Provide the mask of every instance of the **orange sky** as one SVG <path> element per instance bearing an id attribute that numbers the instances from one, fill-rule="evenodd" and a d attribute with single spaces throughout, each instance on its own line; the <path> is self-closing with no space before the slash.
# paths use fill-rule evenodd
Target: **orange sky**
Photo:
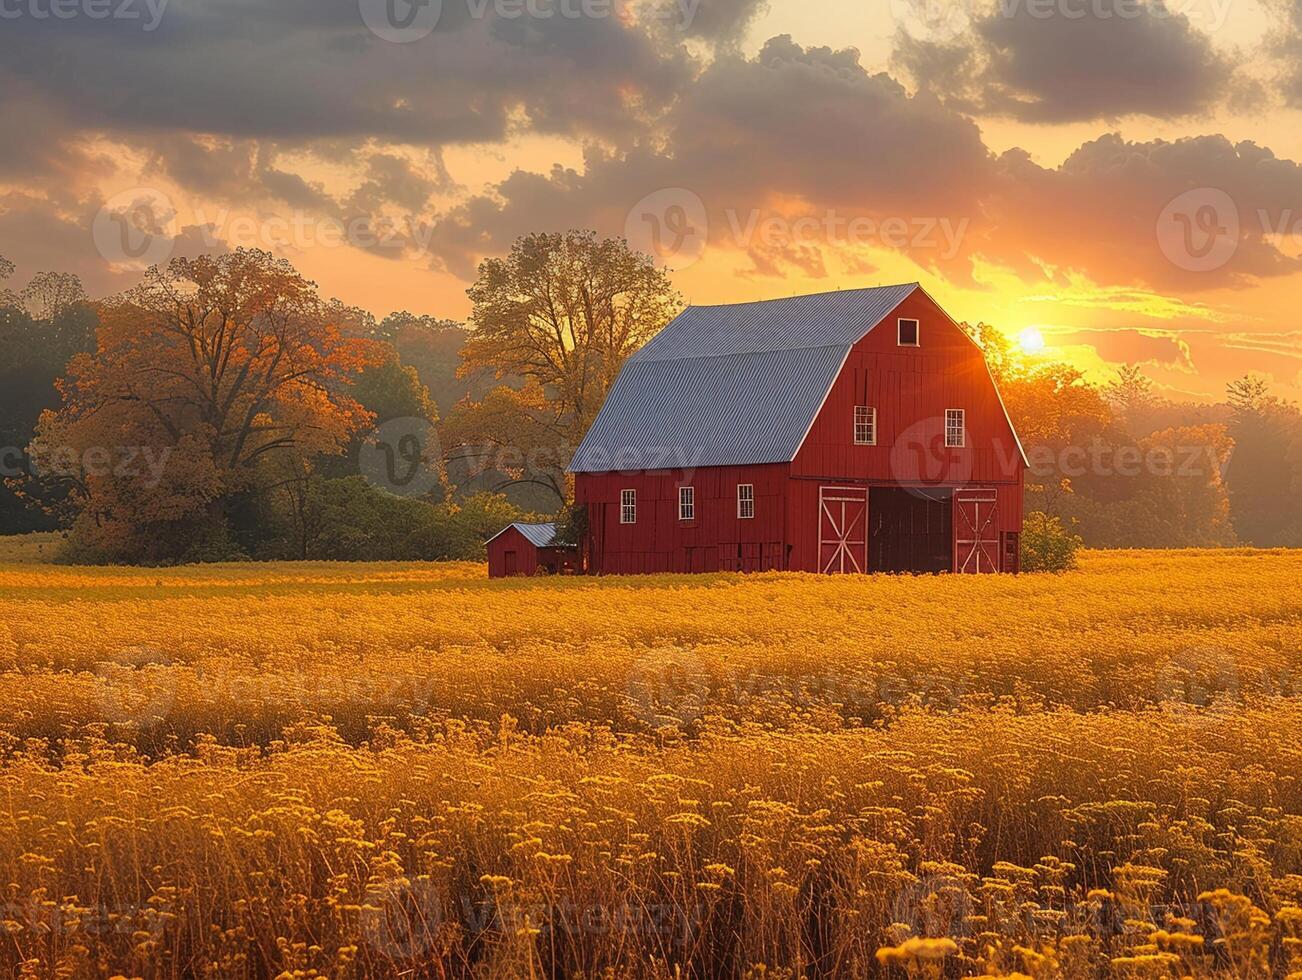
<path id="1" fill-rule="evenodd" d="M 619 18 L 514 18 L 490 4 L 479 20 L 445 0 L 436 31 L 411 43 L 392 43 L 362 24 L 370 0 L 236 4 L 234 0 L 172 0 L 154 30 L 97 22 L 8 21 L 0 38 L 0 81 L 10 93 L 0 113 L 11 147 L 0 151 L 0 253 L 17 263 L 16 284 L 41 268 L 77 271 L 96 295 L 128 286 L 150 258 L 244 244 L 274 248 L 337 297 L 381 315 L 399 309 L 465 319 L 474 264 L 525 231 L 589 226 L 651 248 L 650 225 L 660 230 L 660 256 L 688 303 L 720 303 L 919 279 L 957 319 L 990 321 L 1011 334 L 1044 338 L 1047 356 L 1066 358 L 1103 380 L 1122 362 L 1137 361 L 1172 396 L 1215 399 L 1233 376 L 1265 373 L 1282 396 L 1301 398 L 1302 167 L 1302 51 L 1293 43 L 1302 4 L 1188 0 L 1125 17 L 1106 0 L 975 0 L 948 5 L 962 18 L 938 23 L 926 0 L 701 0 L 690 29 L 617 1 Z M 105 215 L 126 214 L 163 248 L 138 258 L 104 252 Z M 383 243 L 355 242 L 358 219 L 392 221 L 397 232 Z M 207 43 L 222 67 L 196 71 L 187 53 Z"/>

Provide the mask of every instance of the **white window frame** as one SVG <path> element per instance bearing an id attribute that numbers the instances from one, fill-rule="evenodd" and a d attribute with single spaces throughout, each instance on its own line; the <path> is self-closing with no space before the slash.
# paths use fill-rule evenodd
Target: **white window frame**
<path id="1" fill-rule="evenodd" d="M 738 484 L 737 489 L 737 518 L 743 520 L 750 520 L 755 518 L 755 497 L 753 484 Z"/>
<path id="2" fill-rule="evenodd" d="M 906 347 L 921 347 L 921 324 L 919 319 L 915 318 L 897 318 L 897 346 Z M 906 321 L 915 325 L 915 342 L 908 344 L 904 343 L 902 333 L 903 325 Z"/>
<path id="3" fill-rule="evenodd" d="M 632 525 L 637 523 L 637 491 L 633 489 L 622 489 L 621 494 L 620 524 L 625 525 Z"/>
<path id="4" fill-rule="evenodd" d="M 854 444 L 862 446 L 875 446 L 877 442 L 877 412 L 875 407 L 856 405 L 854 412 Z"/>
<path id="5" fill-rule="evenodd" d="M 695 507 L 694 486 L 679 486 L 679 521 L 687 522 L 695 520 Z"/>
<path id="6" fill-rule="evenodd" d="M 945 448 L 966 448 L 966 416 L 965 409 L 947 409 L 945 415 Z M 954 441 L 953 433 L 954 429 L 952 419 L 956 416 L 957 425 L 957 437 L 958 441 Z"/>

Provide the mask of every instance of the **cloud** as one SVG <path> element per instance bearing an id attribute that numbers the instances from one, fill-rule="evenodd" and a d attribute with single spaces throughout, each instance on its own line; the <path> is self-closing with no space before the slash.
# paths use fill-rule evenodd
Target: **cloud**
<path id="1" fill-rule="evenodd" d="M 690 80 L 696 65 L 683 49 L 616 11 L 608 17 L 501 18 L 492 13 L 472 18 L 470 3 L 446 2 L 436 31 L 416 43 L 395 45 L 369 32 L 354 0 L 172 0 L 154 32 L 132 20 L 8 18 L 0 35 L 0 87 L 39 91 L 51 115 L 79 131 L 140 136 L 161 132 L 201 133 L 237 139 L 274 139 L 284 144 L 342 138 L 435 144 L 502 140 L 521 122 L 542 133 L 613 138 L 634 134 Z"/>
<path id="2" fill-rule="evenodd" d="M 972 22 L 971 29 L 950 43 L 918 38 L 900 30 L 894 60 L 922 86 L 952 101 L 959 108 L 976 113 L 1008 116 L 1029 122 L 1050 123 L 1114 119 L 1135 114 L 1171 119 L 1205 111 L 1227 98 L 1233 88 L 1231 63 L 1184 14 L 1175 12 L 1160 0 L 1095 0 L 1054 4 L 1010 3 L 1000 0 Z"/>
<path id="3" fill-rule="evenodd" d="M 1263 279 L 1302 272 L 1302 262 L 1271 235 L 1271 223 L 1292 213 L 1302 196 L 1302 166 L 1252 142 L 1233 143 L 1219 135 L 1130 143 L 1114 133 L 1083 144 L 1058 168 L 1040 167 L 1022 150 L 1009 151 L 1000 157 L 998 191 L 985 201 L 987 221 L 973 234 L 972 247 L 995 260 L 1022 270 L 1029 277 L 1060 277 L 1072 270 L 1083 272 L 1099 284 L 1141 285 L 1187 291 L 1249 286 Z"/>
<path id="4" fill-rule="evenodd" d="M 433 223 L 423 241 L 442 267 L 469 277 L 479 256 L 506 250 L 515 237 L 532 230 L 592 227 L 606 234 L 623 234 L 630 209 L 650 195 L 675 201 L 680 189 L 702 203 L 712 246 L 749 256 L 752 274 L 779 275 L 784 266 L 818 276 L 836 251 L 847 268 L 864 258 L 860 244 L 903 252 L 923 268 L 970 286 L 978 260 L 1009 269 L 1028 283 L 1065 283 L 1075 275 L 1107 287 L 1141 287 L 1189 294 L 1302 272 L 1302 221 L 1282 239 L 1272 232 L 1302 201 L 1302 166 L 1252 142 L 1232 143 L 1221 135 L 1133 142 L 1112 133 L 1082 144 L 1058 167 L 1044 167 L 1020 149 L 992 157 L 971 120 L 926 94 L 912 95 L 887 75 L 866 72 L 853 50 L 806 49 L 778 36 L 752 58 L 723 57 L 706 70 L 666 117 L 666 139 L 620 152 L 591 148 L 582 169 L 557 168 L 547 174 L 519 171 L 493 189 L 449 210 Z M 744 232 L 775 218 L 815 221 L 813 237 L 758 241 Z M 906 234 L 854 240 L 846 221 L 906 222 Z"/>
<path id="5" fill-rule="evenodd" d="M 475 196 L 440 217 L 430 229 L 427 245 L 440 265 L 465 276 L 480 256 L 507 249 L 514 238 L 531 230 L 591 227 L 607 234 L 623 234 L 632 208 L 651 194 L 682 191 L 704 203 L 711 243 L 751 251 L 745 232 L 771 218 L 814 218 L 823 224 L 840 222 L 845 235 L 849 221 L 945 219 L 957 224 L 974 217 L 983 185 L 993 178 L 993 161 L 974 123 L 926 96 L 914 97 L 888 75 L 865 71 L 856 51 L 801 47 L 786 36 L 772 38 L 755 57 L 720 56 L 681 97 L 664 121 L 664 141 L 640 143 L 619 152 L 589 147 L 582 171 L 559 167 L 546 174 L 518 171 L 487 194 Z M 769 241 L 752 249 L 757 265 L 774 272 L 784 261 L 809 271 L 821 268 L 824 260 L 802 241 L 792 241 L 789 248 Z"/>
<path id="6" fill-rule="evenodd" d="M 0 194 L 0 242 L 20 243 L 21 247 L 7 255 L 19 265 L 13 282 L 19 285 L 38 271 L 56 270 L 77 275 L 91 297 L 104 296 L 130 287 L 139 280 L 139 269 L 118 266 L 110 262 L 98 249 L 92 230 L 95 218 L 104 202 L 96 198 L 67 204 L 21 192 Z M 229 250 L 216 228 L 189 225 L 162 230 L 160 261 L 172 255 L 218 254 Z"/>
<path id="7" fill-rule="evenodd" d="M 1103 360 L 1118 364 L 1134 363 L 1159 365 L 1180 370 L 1193 371 L 1194 367 L 1188 343 L 1177 333 L 1134 329 L 1080 329 L 1068 332 L 1055 332 L 1052 339 L 1055 346 L 1080 344 L 1092 347 Z"/>
<path id="8" fill-rule="evenodd" d="M 1267 0 L 1266 6 L 1276 16 L 1278 26 L 1267 41 L 1267 49 L 1278 61 L 1280 68 L 1279 86 L 1286 103 L 1294 108 L 1302 107 L 1302 0 Z"/>
<path id="9" fill-rule="evenodd" d="M 696 0 L 696 11 L 686 19 L 686 31 L 688 35 L 730 45 L 740 41 L 757 16 L 768 8 L 767 0 Z M 681 4 L 679 10 L 690 7 L 693 0 L 669 0 L 669 4 Z M 672 29 L 678 29 L 679 24 L 672 24 Z"/>

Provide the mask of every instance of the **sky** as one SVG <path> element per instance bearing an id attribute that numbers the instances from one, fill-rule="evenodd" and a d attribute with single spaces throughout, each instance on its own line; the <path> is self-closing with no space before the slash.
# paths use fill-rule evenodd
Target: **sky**
<path id="1" fill-rule="evenodd" d="M 129 288 L 151 262 L 242 246 L 264 247 L 290 260 L 326 294 L 381 315 L 400 310 L 465 320 L 477 264 L 530 232 L 589 228 L 653 253 L 689 304 L 724 303 L 919 280 L 956 319 L 991 323 L 1042 356 L 1068 360 L 1102 382 L 1124 363 L 1139 363 L 1169 397 L 1214 401 L 1233 377 L 1259 373 L 1286 399 L 1302 394 L 1302 0 L 417 0 L 0 0 L 0 254 L 17 265 L 10 287 L 45 269 L 78 273 L 93 297 Z"/>

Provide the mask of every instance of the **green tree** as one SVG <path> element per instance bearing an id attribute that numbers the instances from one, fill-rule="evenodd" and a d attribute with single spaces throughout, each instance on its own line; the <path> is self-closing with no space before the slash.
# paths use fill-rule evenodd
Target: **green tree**
<path id="1" fill-rule="evenodd" d="M 468 294 L 474 303 L 471 334 L 463 352 L 462 374 L 488 369 L 498 377 L 515 376 L 533 381 L 549 390 L 557 418 L 570 441 L 577 444 L 596 415 L 625 361 L 659 331 L 681 307 L 681 299 L 650 257 L 633 251 L 622 239 L 598 240 L 592 232 L 573 231 L 562 234 L 534 234 L 518 240 L 507 258 L 485 260 Z"/>
<path id="2" fill-rule="evenodd" d="M 1083 545 L 1082 538 L 1066 528 L 1058 517 L 1035 511 L 1026 514 L 1021 539 L 1021 568 L 1023 572 L 1061 572 L 1075 569 L 1078 564 L 1077 553 Z"/>

